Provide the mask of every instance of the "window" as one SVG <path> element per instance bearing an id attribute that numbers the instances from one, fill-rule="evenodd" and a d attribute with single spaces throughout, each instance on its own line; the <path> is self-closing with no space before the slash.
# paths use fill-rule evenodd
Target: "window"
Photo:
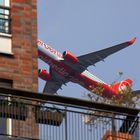
<path id="1" fill-rule="evenodd" d="M 10 0 L 0 0 L 0 44 L 1 42 L 0 50 L 0 54 L 8 55 L 12 56 L 10 55 L 13 55 L 12 51 L 12 47 L 11 34 L 11 25 L 10 10 Z"/>
<path id="2" fill-rule="evenodd" d="M 12 87 L 12 82 L 13 84 L 12 80 L 11 80 L 0 78 L 0 86 L 5 87 L 13 88 Z"/>
<path id="3" fill-rule="evenodd" d="M 9 4 L 8 0 L 7 1 L 3 0 L 0 0 L 0 32 L 3 33 L 10 34 L 11 33 L 10 30 L 10 11 Z"/>
<path id="4" fill-rule="evenodd" d="M 0 5 L 8 7 L 10 6 L 10 0 L 0 0 Z"/>

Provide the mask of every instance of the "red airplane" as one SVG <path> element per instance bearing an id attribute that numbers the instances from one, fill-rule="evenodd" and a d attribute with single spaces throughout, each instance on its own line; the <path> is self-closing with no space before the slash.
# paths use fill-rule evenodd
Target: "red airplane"
<path id="1" fill-rule="evenodd" d="M 133 84 L 131 79 L 127 79 L 123 81 L 110 85 L 107 84 L 92 74 L 87 70 L 87 67 L 93 65 L 98 62 L 100 61 L 104 61 L 104 58 L 131 45 L 135 42 L 136 38 L 136 37 L 131 40 L 111 47 L 98 51 L 94 52 L 84 55 L 76 57 L 72 53 L 68 51 L 64 51 L 63 55 L 57 51 L 41 41 L 42 40 L 38 40 L 38 50 L 39 58 L 45 62 L 50 66 L 50 70 L 48 73 L 47 71 L 43 69 L 39 69 L 39 77 L 44 80 L 47 81 L 43 92 L 51 94 L 55 94 L 61 87 L 64 83 L 64 85 L 69 82 L 73 82 L 79 84 L 85 88 L 91 91 L 91 90 L 95 92 L 95 94 L 97 94 L 96 89 L 98 89 L 99 85 L 103 88 L 101 95 L 99 92 L 100 96 L 109 98 L 109 99 L 113 97 L 114 96 L 118 97 L 122 95 L 122 91 L 124 91 Z"/>

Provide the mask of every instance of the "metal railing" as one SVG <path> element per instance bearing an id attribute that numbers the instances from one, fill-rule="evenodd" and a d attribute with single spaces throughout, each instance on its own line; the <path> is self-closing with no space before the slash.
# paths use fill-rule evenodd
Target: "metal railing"
<path id="1" fill-rule="evenodd" d="M 0 138 L 3 136 L 7 136 L 7 138 L 35 139 L 44 140 L 123 140 L 140 140 L 140 132 L 139 111 L 138 109 L 134 109 L 108 105 L 91 102 L 78 99 L 71 98 L 52 95 L 46 95 L 24 91 L 11 89 L 0 88 L 1 93 L 0 96 L 0 120 L 9 120 L 12 124 L 11 129 L 15 130 L 14 134 L 8 134 L 8 131 L 0 132 Z M 27 123 L 28 124 L 23 130 L 22 126 Z M 32 121 L 33 125 L 29 122 Z"/>
<path id="2" fill-rule="evenodd" d="M 11 23 L 10 12 L 10 8 L 9 7 L 1 6 L 0 4 L 0 32 L 3 33 L 7 34 L 11 34 Z"/>
<path id="3" fill-rule="evenodd" d="M 49 125 L 45 124 L 49 124 L 49 120 L 47 121 L 42 119 L 42 124 L 38 125 L 40 126 L 40 137 L 44 140 L 48 139 L 51 140 L 109 140 L 102 137 L 108 137 L 108 135 L 110 136 L 114 131 L 114 138 L 118 138 L 117 140 L 123 136 L 118 137 L 120 136 L 117 135 L 125 135 L 122 137 L 126 139 L 129 137 L 134 139 L 137 140 L 137 136 L 140 130 L 139 127 L 139 118 L 135 116 L 129 116 L 130 118 L 126 119 L 127 115 L 114 114 L 111 112 L 104 112 L 90 109 L 80 108 L 76 108 L 64 107 L 67 109 L 56 109 L 56 112 L 59 111 L 61 117 L 58 117 L 58 114 L 54 115 L 54 118 L 58 119 L 59 124 L 54 121 Z M 55 111 L 54 108 L 43 107 L 42 110 L 48 110 Z M 136 117 L 134 120 L 130 117 Z"/>

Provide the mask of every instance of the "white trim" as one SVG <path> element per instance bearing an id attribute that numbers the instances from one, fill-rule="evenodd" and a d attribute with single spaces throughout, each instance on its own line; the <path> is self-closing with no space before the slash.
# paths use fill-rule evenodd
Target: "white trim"
<path id="1" fill-rule="evenodd" d="M 12 36 L 12 34 L 8 34 L 0 32 L 0 37 L 7 37 L 11 38 Z"/>
<path id="2" fill-rule="evenodd" d="M 0 51 L 0 54 L 10 55 L 14 55 L 14 53 L 10 52 Z"/>
<path id="3" fill-rule="evenodd" d="M 5 4 L 4 5 L 8 7 L 10 7 L 10 0 L 4 0 Z"/>
<path id="4" fill-rule="evenodd" d="M 0 49 L 0 53 L 13 55 L 12 50 L 12 39 L 8 37 L 1 36 L 0 39 L 1 44 Z"/>

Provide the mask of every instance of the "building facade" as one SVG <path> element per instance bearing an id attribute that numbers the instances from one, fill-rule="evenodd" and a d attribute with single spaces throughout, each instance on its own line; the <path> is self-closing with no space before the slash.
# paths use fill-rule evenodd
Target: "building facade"
<path id="1" fill-rule="evenodd" d="M 9 87 L 26 90 L 33 91 L 37 91 L 38 89 L 38 67 L 37 60 L 38 56 L 37 47 L 37 4 L 36 0 L 0 0 L 0 55 L 0 86 L 4 86 Z M 3 121 L 6 127 L 4 131 L 7 131 L 7 134 L 12 135 L 17 135 L 26 136 L 26 131 L 29 136 L 29 134 L 34 135 L 38 135 L 38 126 L 33 122 L 36 121 L 32 117 L 32 110 L 29 109 L 28 117 L 26 121 L 26 123 L 21 121 L 20 123 L 9 119 Z"/>

